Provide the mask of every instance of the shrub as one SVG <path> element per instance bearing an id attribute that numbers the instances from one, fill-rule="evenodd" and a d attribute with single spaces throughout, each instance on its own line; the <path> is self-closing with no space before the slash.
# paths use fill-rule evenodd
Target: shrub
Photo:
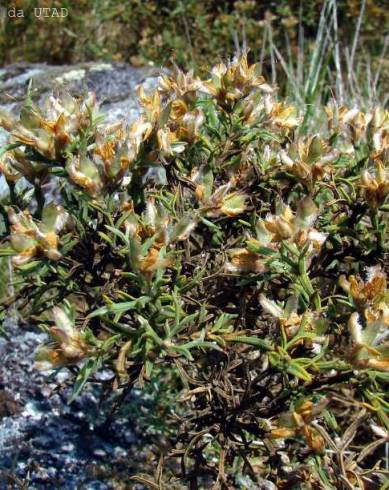
<path id="1" fill-rule="evenodd" d="M 1 124 L 10 134 L 9 144 L 3 148 L 0 166 L 10 190 L 8 202 L 2 204 L 3 232 L 1 255 L 11 257 L 14 295 L 2 297 L 3 317 L 7 306 L 15 303 L 22 318 L 47 332 L 50 340 L 36 352 L 38 367 L 69 369 L 75 374 L 73 399 L 101 367 L 110 367 L 117 375 L 111 389 L 120 392 L 154 383 L 164 386 L 171 408 L 163 408 L 166 443 L 155 477 L 140 475 L 133 477 L 154 489 L 168 483 L 193 488 L 236 488 L 253 482 L 285 488 L 377 488 L 384 479 L 384 445 L 388 440 L 389 421 L 385 388 L 389 367 L 388 349 L 389 299 L 386 283 L 389 195 L 388 156 L 389 113 L 378 107 L 367 113 L 337 105 L 335 101 L 325 108 L 326 123 L 313 134 L 303 133 L 298 109 L 277 98 L 274 89 L 244 57 L 214 67 L 206 80 L 180 71 L 160 77 L 157 90 L 150 94 L 137 90 L 144 114 L 129 128 L 123 123 L 104 125 L 92 94 L 83 100 L 64 95 L 51 97 L 43 110 L 28 99 L 18 118 L 2 113 Z"/>

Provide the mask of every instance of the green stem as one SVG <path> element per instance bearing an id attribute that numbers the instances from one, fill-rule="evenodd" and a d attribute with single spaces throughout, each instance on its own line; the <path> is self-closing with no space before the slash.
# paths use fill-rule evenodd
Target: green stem
<path id="1" fill-rule="evenodd" d="M 3 218 L 6 229 L 7 234 L 11 233 L 10 232 L 10 225 L 8 217 L 8 214 L 3 204 L 0 204 L 0 214 L 2 217 Z"/>
<path id="2" fill-rule="evenodd" d="M 17 196 L 15 190 L 15 185 L 13 182 L 9 182 L 8 185 L 9 186 L 10 198 L 11 204 L 17 206 Z"/>
<path id="3" fill-rule="evenodd" d="M 36 218 L 40 219 L 42 217 L 42 213 L 45 202 L 44 193 L 43 195 L 41 184 L 40 182 L 36 182 L 34 186 L 34 193 L 37 203 L 37 208 L 35 214 Z"/>
<path id="4" fill-rule="evenodd" d="M 298 266 L 299 270 L 299 279 L 302 286 L 305 290 L 309 297 L 311 302 L 312 301 L 314 305 L 316 310 L 321 310 L 321 302 L 319 293 L 315 290 L 309 277 L 307 272 L 306 261 L 306 256 L 301 256 L 299 260 Z"/>
<path id="5" fill-rule="evenodd" d="M 382 231 L 380 229 L 380 222 L 377 209 L 373 211 L 372 210 L 370 215 L 373 228 L 376 240 L 376 247 L 378 253 L 384 249 L 384 239 Z"/>

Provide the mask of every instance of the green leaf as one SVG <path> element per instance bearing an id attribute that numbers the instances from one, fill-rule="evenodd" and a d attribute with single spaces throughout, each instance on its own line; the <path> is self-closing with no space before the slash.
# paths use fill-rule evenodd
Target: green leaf
<path id="1" fill-rule="evenodd" d="M 287 368 L 287 372 L 292 375 L 302 380 L 307 382 L 311 382 L 312 378 L 310 374 L 296 361 L 291 361 Z"/>
<path id="2" fill-rule="evenodd" d="M 235 336 L 237 337 L 228 338 L 227 342 L 242 343 L 259 347 L 265 350 L 272 350 L 273 347 L 266 341 L 265 340 L 254 337 L 244 336 Z"/>
<path id="3" fill-rule="evenodd" d="M 13 144 L 8 144 L 0 148 L 0 157 L 8 151 L 15 149 L 23 145 L 21 144 L 23 143 L 11 143 Z"/>
<path id="4" fill-rule="evenodd" d="M 109 313 L 123 313 L 132 310 L 137 310 L 142 307 L 142 310 L 150 300 L 149 296 L 142 296 L 132 301 L 116 303 L 112 303 L 108 305 L 102 307 L 89 314 L 86 318 L 93 318 L 97 316 L 101 316 L 105 315 Z"/>
<path id="5" fill-rule="evenodd" d="M 123 242 L 124 244 L 128 245 L 129 243 L 129 238 L 121 231 L 114 227 L 107 225 L 104 226 L 116 236 L 120 238 Z"/>
<path id="6" fill-rule="evenodd" d="M 99 357 L 97 358 L 91 358 L 86 361 L 80 370 L 77 377 L 71 394 L 68 401 L 70 405 L 80 393 L 84 387 L 90 376 L 98 370 L 101 366 L 101 358 Z"/>
<path id="7" fill-rule="evenodd" d="M 111 245 L 113 248 L 114 244 L 111 238 L 106 234 L 100 231 L 99 230 L 98 234 L 100 237 L 110 245 Z"/>
<path id="8" fill-rule="evenodd" d="M 251 252 L 258 253 L 265 256 L 275 256 L 278 252 L 268 247 L 260 246 L 256 245 L 249 241 L 248 243 L 247 241 L 247 249 Z"/>
<path id="9" fill-rule="evenodd" d="M 2 247 L 4 248 L 0 248 L 0 257 L 4 257 L 11 256 L 17 255 L 16 254 L 15 250 L 9 247 Z"/>

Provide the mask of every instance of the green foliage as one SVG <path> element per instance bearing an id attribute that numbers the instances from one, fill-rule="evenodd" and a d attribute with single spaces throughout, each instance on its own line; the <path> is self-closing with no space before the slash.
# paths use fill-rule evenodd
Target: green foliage
<path id="1" fill-rule="evenodd" d="M 108 60 L 125 61 L 140 65 L 151 63 L 169 67 L 173 59 L 180 67 L 194 68 L 203 73 L 215 59 L 233 55 L 240 46 L 251 50 L 253 58 L 262 61 L 266 70 L 273 70 L 277 60 L 271 44 L 275 44 L 285 57 L 299 48 L 304 32 L 307 45 L 314 39 L 323 6 L 331 4 L 333 0 L 304 2 L 297 0 L 260 1 L 246 0 L 221 1 L 217 0 L 172 0 L 168 1 L 112 0 L 97 1 L 81 0 L 74 2 L 66 0 L 55 0 L 38 7 L 68 8 L 68 16 L 64 18 L 53 17 L 37 18 L 34 14 L 35 3 L 30 0 L 18 0 L 3 7 L 24 9 L 24 18 L 8 18 L 5 14 L 0 27 L 0 64 L 18 61 L 47 62 L 58 64 L 95 60 Z M 383 40 L 381 35 L 389 19 L 385 1 L 336 0 L 339 22 L 339 38 L 347 47 L 353 38 L 355 22 L 361 10 L 361 5 L 365 4 L 360 33 L 364 42 L 368 43 L 374 59 L 380 57 Z M 327 26 L 333 22 L 329 18 Z"/>
<path id="2" fill-rule="evenodd" d="M 205 79 L 180 71 L 161 77 L 154 93 L 137 90 L 144 114 L 132 125 L 106 125 L 98 115 L 95 99 L 52 98 L 45 111 L 28 102 L 17 119 L 3 113 L 0 123 L 10 134 L 0 165 L 10 190 L 3 212 L 2 256 L 12 256 L 14 297 L 2 301 L 3 311 L 13 303 L 24 317 L 47 331 L 50 341 L 37 351 L 38 366 L 75 371 L 73 399 L 100 368 L 109 367 L 117 373 L 111 390 L 128 390 L 135 386 L 157 394 L 155 411 L 164 417 L 160 424 L 155 417 L 152 425 L 168 439 L 154 478 L 140 475 L 135 478 L 155 489 L 174 484 L 179 488 L 239 487 L 247 477 L 260 486 L 267 479 L 281 488 L 363 488 L 365 484 L 382 485 L 385 472 L 383 446 L 388 440 L 389 420 L 385 389 L 389 367 L 388 347 L 389 299 L 386 282 L 388 258 L 389 113 L 378 106 L 367 113 L 333 103 L 321 110 L 328 123 L 310 135 L 298 108 L 275 96 L 275 89 L 263 79 L 259 65 L 250 65 L 244 55 L 227 64 L 216 65 Z M 161 397 L 160 384 L 166 391 L 166 398 Z"/>

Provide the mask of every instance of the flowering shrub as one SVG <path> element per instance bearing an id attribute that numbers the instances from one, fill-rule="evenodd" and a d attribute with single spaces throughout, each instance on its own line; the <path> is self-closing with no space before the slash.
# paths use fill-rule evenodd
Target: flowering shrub
<path id="1" fill-rule="evenodd" d="M 138 475 L 133 477 L 154 489 L 180 478 L 184 488 L 236 488 L 252 482 L 284 488 L 377 488 L 385 481 L 384 448 L 389 439 L 388 405 L 384 387 L 389 372 L 389 296 L 387 282 L 389 112 L 379 108 L 366 113 L 333 104 L 325 109 L 328 123 L 315 135 L 300 134 L 300 111 L 275 97 L 275 91 L 244 57 L 215 66 L 205 81 L 183 71 L 161 76 L 155 93 L 137 92 L 144 114 L 129 127 L 124 122 L 105 126 L 92 95 L 81 101 L 65 94 L 51 98 L 43 109 L 28 99 L 18 119 L 1 113 L 0 123 L 9 133 L 9 143 L 2 151 L 0 167 L 10 189 L 8 201 L 2 204 L 3 232 L 1 253 L 12 261 L 14 294 L 2 297 L 3 317 L 8 306 L 14 303 L 23 317 L 48 332 L 48 341 L 36 354 L 38 367 L 56 369 L 69 368 L 75 373 L 74 398 L 101 367 L 109 367 L 117 374 L 111 388 L 118 392 L 156 381 L 175 399 L 165 422 L 169 442 L 155 476 Z"/>

